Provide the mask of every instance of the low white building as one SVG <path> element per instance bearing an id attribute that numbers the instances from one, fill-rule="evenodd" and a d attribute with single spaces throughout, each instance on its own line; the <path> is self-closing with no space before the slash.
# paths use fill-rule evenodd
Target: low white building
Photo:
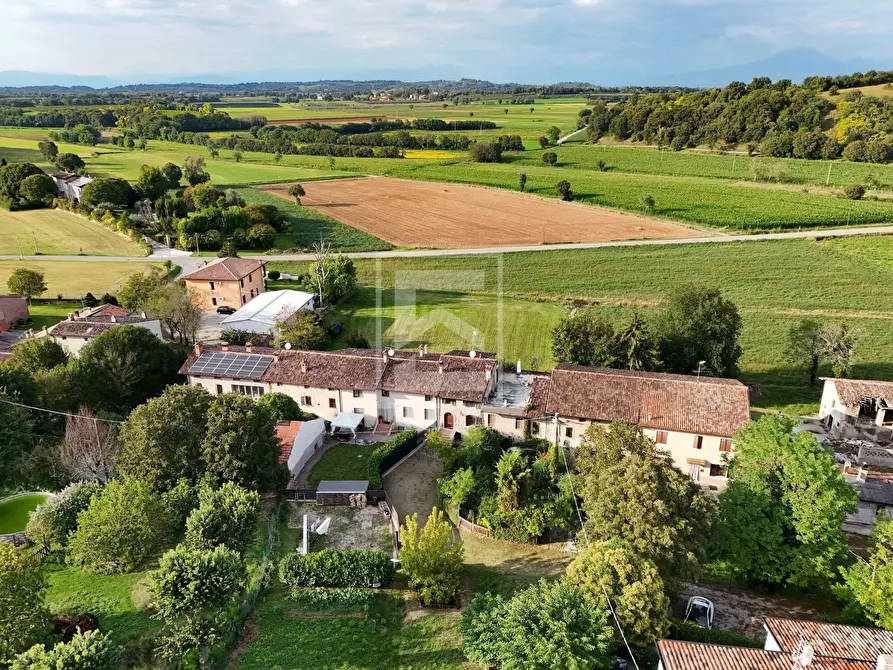
<path id="1" fill-rule="evenodd" d="M 893 382 L 851 379 L 823 378 L 824 384 L 819 413 L 820 420 L 826 425 L 829 435 L 835 439 L 850 439 L 867 440 L 883 445 L 893 442 Z"/>
<path id="2" fill-rule="evenodd" d="M 115 305 L 105 304 L 93 308 L 89 308 L 70 314 L 67 319 L 45 330 L 37 336 L 49 336 L 71 355 L 77 357 L 82 349 L 91 341 L 100 335 L 120 325 L 131 325 L 147 329 L 159 339 L 163 339 L 160 319 L 147 317 L 145 313 L 138 314 Z"/>
<path id="3" fill-rule="evenodd" d="M 313 310 L 315 296 L 311 293 L 292 290 L 279 290 L 263 292 L 220 323 L 224 328 L 264 334 L 273 334 L 277 321 L 282 321 L 300 310 Z"/>
<path id="4" fill-rule="evenodd" d="M 286 465 L 292 475 L 298 474 L 318 449 L 323 446 L 325 435 L 325 422 L 321 419 L 315 419 L 308 421 L 279 421 L 275 428 L 276 435 L 280 443 L 280 455 L 279 462 Z"/>
<path id="5" fill-rule="evenodd" d="M 55 183 L 60 196 L 67 199 L 80 202 L 83 195 L 83 188 L 94 180 L 90 177 L 82 176 L 66 172 L 59 172 L 51 175 Z"/>

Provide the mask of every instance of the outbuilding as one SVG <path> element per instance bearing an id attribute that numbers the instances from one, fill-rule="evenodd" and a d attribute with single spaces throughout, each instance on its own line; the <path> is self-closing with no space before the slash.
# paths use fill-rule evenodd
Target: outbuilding
<path id="1" fill-rule="evenodd" d="M 286 289 L 287 290 L 267 291 L 262 293 L 222 321 L 221 325 L 225 328 L 272 335 L 276 322 L 285 320 L 300 310 L 313 310 L 315 296 L 311 293 Z"/>

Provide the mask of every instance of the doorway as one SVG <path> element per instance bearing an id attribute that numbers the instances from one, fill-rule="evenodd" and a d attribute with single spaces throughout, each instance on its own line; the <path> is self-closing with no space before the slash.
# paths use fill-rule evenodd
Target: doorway
<path id="1" fill-rule="evenodd" d="M 446 413 L 444 416 L 444 428 L 454 428 L 454 418 L 452 413 Z"/>

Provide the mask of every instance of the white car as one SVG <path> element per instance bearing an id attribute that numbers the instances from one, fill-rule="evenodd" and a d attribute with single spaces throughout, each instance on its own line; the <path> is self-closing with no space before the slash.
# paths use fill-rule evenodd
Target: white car
<path id="1" fill-rule="evenodd" d="M 697 596 L 693 596 L 688 601 L 685 614 L 685 620 L 694 622 L 700 627 L 708 629 L 712 628 L 714 616 L 714 606 L 711 601 L 703 597 Z"/>

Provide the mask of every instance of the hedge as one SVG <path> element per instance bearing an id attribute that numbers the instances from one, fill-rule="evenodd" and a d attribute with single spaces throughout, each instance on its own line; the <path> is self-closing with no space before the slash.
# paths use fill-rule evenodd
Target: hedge
<path id="1" fill-rule="evenodd" d="M 413 430 L 407 430 L 400 433 L 391 440 L 381 444 L 375 448 L 368 458 L 367 465 L 367 475 L 369 482 L 369 487 L 373 489 L 381 489 L 383 485 L 380 468 L 381 461 L 396 449 L 402 446 L 411 440 L 415 439 L 417 435 L 417 431 Z"/>
<path id="2" fill-rule="evenodd" d="M 733 646 L 757 648 L 763 648 L 763 643 L 735 633 L 719 629 L 705 629 L 690 621 L 672 620 L 669 638 L 677 640 L 729 646 Z"/>
<path id="3" fill-rule="evenodd" d="M 381 552 L 373 550 L 342 550 L 326 549 L 321 551 L 307 554 L 292 553 L 281 560 L 279 566 L 279 577 L 281 582 L 293 589 L 300 587 L 370 587 L 376 584 L 388 584 L 393 576 L 394 566 L 389 556 Z"/>

